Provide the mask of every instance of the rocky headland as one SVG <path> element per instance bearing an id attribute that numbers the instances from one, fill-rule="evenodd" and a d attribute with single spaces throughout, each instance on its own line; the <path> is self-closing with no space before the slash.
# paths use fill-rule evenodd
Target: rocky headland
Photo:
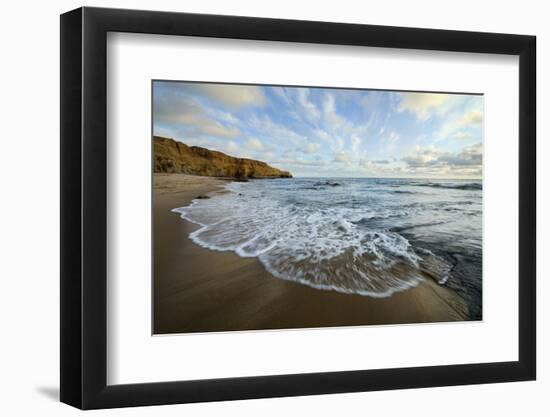
<path id="1" fill-rule="evenodd" d="M 154 173 L 175 173 L 213 177 L 225 177 L 241 179 L 272 178 L 293 178 L 290 172 L 277 169 L 264 162 L 245 158 L 235 158 L 224 153 L 196 146 L 190 146 L 175 140 L 154 135 Z"/>

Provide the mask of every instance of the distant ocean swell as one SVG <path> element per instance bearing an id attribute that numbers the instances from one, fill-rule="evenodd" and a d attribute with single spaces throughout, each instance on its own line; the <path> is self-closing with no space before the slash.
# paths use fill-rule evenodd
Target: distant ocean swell
<path id="1" fill-rule="evenodd" d="M 189 206 L 173 209 L 183 218 L 201 227 L 189 235 L 194 243 L 210 250 L 231 251 L 242 257 L 256 257 L 273 276 L 283 279 L 298 282 L 315 288 L 374 297 L 387 297 L 396 292 L 415 286 L 423 279 L 433 279 L 443 285 L 452 278 L 452 286 L 474 288 L 465 297 L 474 308 L 481 300 L 481 182 L 432 182 L 408 180 L 350 179 L 295 179 L 291 180 L 263 180 L 246 183 L 231 183 L 225 186 L 231 192 L 208 199 L 194 200 Z M 477 262 L 473 269 L 475 277 L 455 276 L 454 271 L 460 261 L 465 262 Z"/>

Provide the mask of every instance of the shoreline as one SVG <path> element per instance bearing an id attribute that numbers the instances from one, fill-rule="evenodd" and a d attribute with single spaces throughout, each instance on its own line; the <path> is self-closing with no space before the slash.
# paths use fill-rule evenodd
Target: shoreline
<path id="1" fill-rule="evenodd" d="M 227 178 L 203 177 L 180 174 L 155 174 L 153 178 L 153 251 L 154 334 L 309 328 L 386 324 L 403 324 L 460 321 L 468 320 L 466 303 L 452 290 L 427 279 L 416 286 L 384 298 L 378 298 L 318 289 L 271 275 L 256 258 L 242 258 L 232 252 L 211 251 L 194 244 L 188 237 L 198 226 L 181 218 L 178 213 L 170 212 L 174 208 L 185 206 L 197 197 L 226 191 L 221 187 L 232 179 Z"/>

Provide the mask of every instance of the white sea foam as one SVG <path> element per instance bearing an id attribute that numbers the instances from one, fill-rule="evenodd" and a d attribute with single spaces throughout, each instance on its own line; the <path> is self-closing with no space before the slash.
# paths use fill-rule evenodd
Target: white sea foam
<path id="1" fill-rule="evenodd" d="M 230 183 L 226 187 L 231 193 L 214 196 L 209 199 L 194 200 L 189 206 L 174 209 L 183 218 L 201 226 L 189 236 L 198 245 L 215 251 L 232 251 L 242 257 L 256 257 L 272 275 L 282 279 L 294 281 L 317 288 L 377 297 L 385 297 L 418 284 L 423 278 L 432 277 L 443 284 L 447 279 L 452 265 L 427 249 L 413 247 L 407 239 L 387 226 L 396 217 L 409 220 L 412 213 L 425 207 L 388 206 L 385 200 L 369 200 L 369 193 L 356 189 L 353 182 L 337 188 L 333 183 L 325 187 L 306 182 L 280 180 L 243 183 Z"/>

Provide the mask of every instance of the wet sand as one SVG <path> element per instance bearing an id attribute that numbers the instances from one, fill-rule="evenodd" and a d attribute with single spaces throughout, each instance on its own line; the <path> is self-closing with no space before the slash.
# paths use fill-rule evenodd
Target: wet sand
<path id="1" fill-rule="evenodd" d="M 154 278 L 154 334 L 317 327 L 438 322 L 465 320 L 467 316 L 467 308 L 462 299 L 451 290 L 428 279 L 412 289 L 396 293 L 389 298 L 374 298 L 315 289 L 304 285 L 276 278 L 269 274 L 255 258 L 241 258 L 231 252 L 215 252 L 197 246 L 187 236 L 199 227 L 181 219 L 178 213 L 172 213 L 171 209 L 187 205 L 196 197 L 220 192 L 225 180 L 208 177 L 198 177 L 181 174 L 155 174 L 153 190 Z"/>

